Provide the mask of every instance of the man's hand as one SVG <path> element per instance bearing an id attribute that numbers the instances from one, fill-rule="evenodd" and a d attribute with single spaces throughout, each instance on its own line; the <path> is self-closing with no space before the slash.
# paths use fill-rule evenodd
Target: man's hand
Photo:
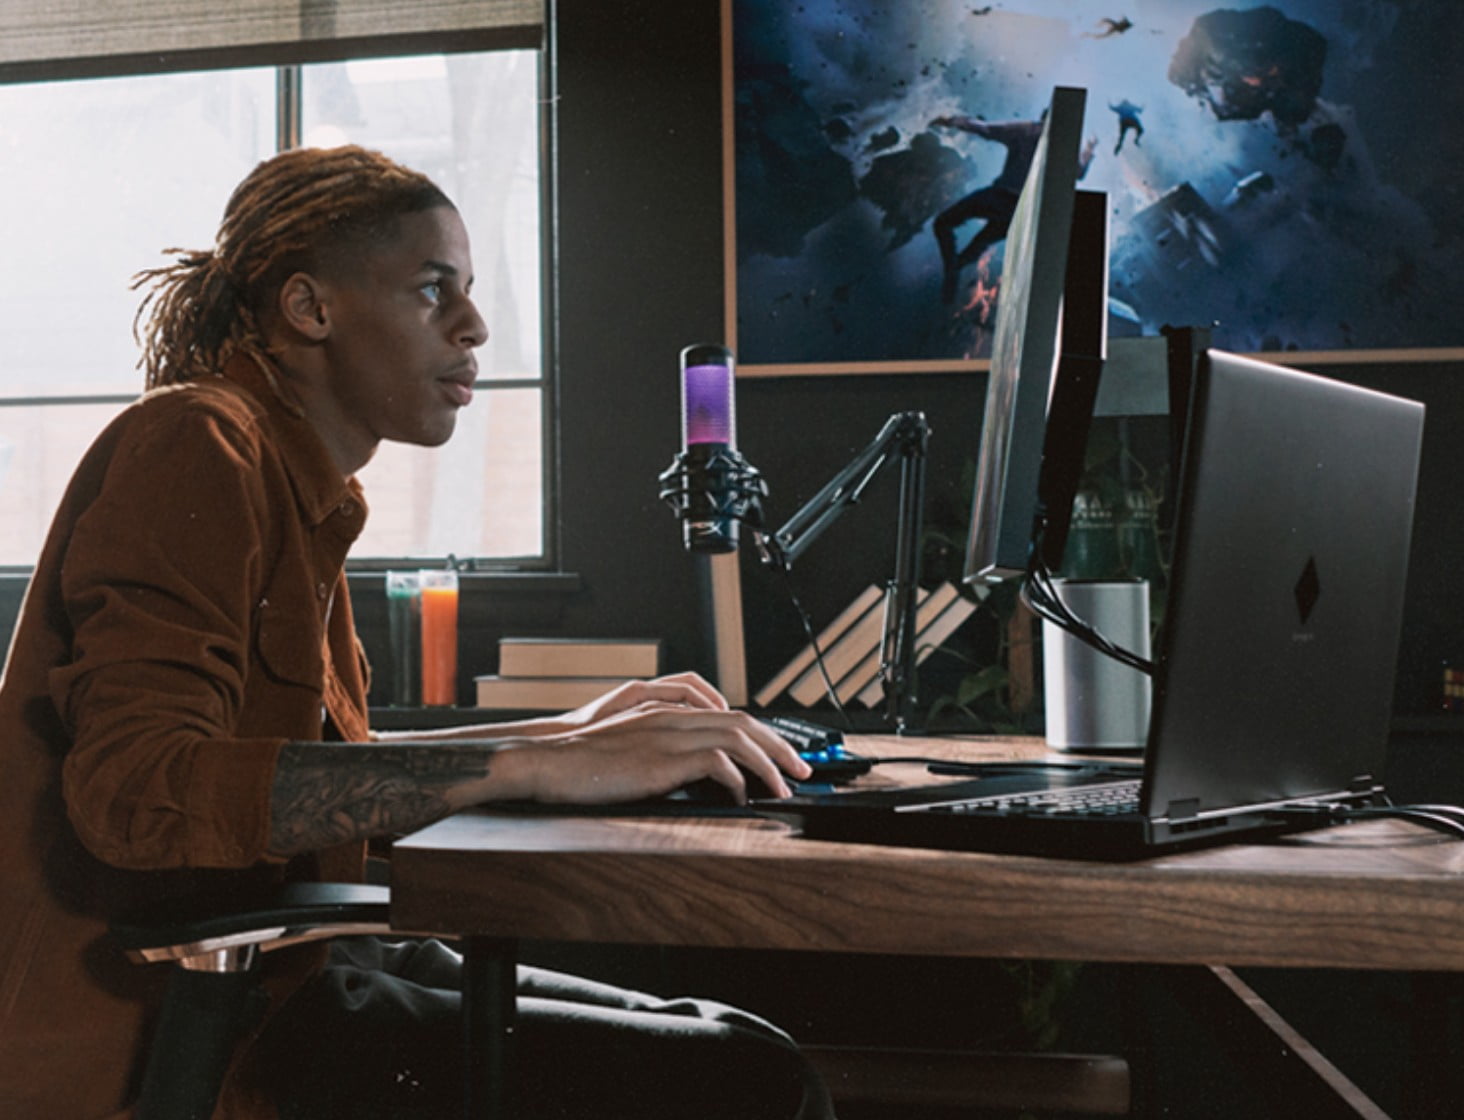
<path id="1" fill-rule="evenodd" d="M 945 115 L 931 119 L 929 127 L 939 127 L 954 128 L 969 132 L 982 133 L 986 130 L 986 123 L 978 118 L 974 118 L 958 115 Z"/>
<path id="2" fill-rule="evenodd" d="M 506 800 L 530 800 L 566 804 L 606 804 L 662 795 L 706 777 L 724 785 L 739 803 L 747 798 L 747 772 L 778 797 L 790 793 L 782 774 L 805 779 L 812 771 L 787 741 L 747 713 L 730 710 L 725 699 L 699 675 L 687 673 L 625 684 L 581 708 L 552 720 L 390 735 L 368 744 L 290 743 L 281 750 L 271 793 L 271 852 L 283 856 L 365 838 L 410 831 L 470 805 Z"/>
<path id="3" fill-rule="evenodd" d="M 782 774 L 805 779 L 812 771 L 789 743 L 752 716 L 720 707 L 647 702 L 601 719 L 583 729 L 540 738 L 499 756 L 499 766 L 511 766 L 526 784 L 525 795 L 542 802 L 593 804 L 623 801 L 666 794 L 694 780 L 710 778 L 725 786 L 740 803 L 747 798 L 747 784 L 743 771 L 754 776 L 777 797 L 790 793 Z"/>
<path id="4" fill-rule="evenodd" d="M 728 703 L 713 686 L 696 673 L 688 672 L 646 680 L 631 680 L 581 707 L 565 713 L 522 720 L 444 728 L 427 731 L 394 731 L 378 733 L 378 741 L 451 741 L 525 739 L 542 739 L 585 730 L 602 721 L 630 711 L 669 706 L 724 711 L 728 709 Z"/>
<path id="5" fill-rule="evenodd" d="M 677 705 L 700 709 L 725 711 L 729 708 L 726 700 L 704 679 L 696 673 L 689 672 L 648 680 L 632 680 L 589 703 L 562 716 L 556 721 L 566 729 L 582 729 L 608 718 L 649 705 Z"/>

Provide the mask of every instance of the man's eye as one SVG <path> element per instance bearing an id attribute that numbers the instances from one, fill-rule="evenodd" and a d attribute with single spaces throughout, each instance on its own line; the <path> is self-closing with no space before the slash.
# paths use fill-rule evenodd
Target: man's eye
<path id="1" fill-rule="evenodd" d="M 420 289 L 430 301 L 435 302 L 441 301 L 442 287 L 441 282 L 436 280 L 425 283 Z"/>

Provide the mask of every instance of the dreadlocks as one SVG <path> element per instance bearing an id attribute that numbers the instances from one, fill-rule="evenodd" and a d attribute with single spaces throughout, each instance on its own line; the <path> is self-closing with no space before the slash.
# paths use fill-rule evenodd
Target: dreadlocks
<path id="1" fill-rule="evenodd" d="M 280 284 L 294 271 L 314 271 L 340 265 L 345 256 L 389 234 L 400 216 L 452 203 L 426 176 L 401 166 L 377 152 L 354 146 L 290 150 L 263 162 L 237 187 L 227 205 L 213 251 L 165 250 L 176 262 L 136 274 L 133 288 L 150 287 L 134 319 L 134 334 L 144 349 L 140 362 L 148 388 L 190 380 L 216 372 L 229 355 L 241 351 L 264 357 L 264 339 L 258 317 Z"/>

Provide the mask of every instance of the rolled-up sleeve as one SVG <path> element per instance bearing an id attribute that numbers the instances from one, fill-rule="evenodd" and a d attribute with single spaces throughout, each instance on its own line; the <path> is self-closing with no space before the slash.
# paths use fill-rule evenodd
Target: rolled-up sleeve
<path id="1" fill-rule="evenodd" d="M 267 860 L 269 792 L 283 737 L 240 735 L 241 718 L 250 684 L 259 603 L 266 597 L 275 550 L 270 503 L 274 499 L 261 463 L 261 442 L 247 415 L 167 404 L 133 425 L 113 451 L 94 500 L 75 522 L 61 577 L 62 598 L 73 638 L 73 657 L 50 673 L 51 697 L 73 740 L 63 768 L 63 792 L 70 821 L 87 849 L 106 863 L 125 868 L 243 867 Z M 298 619 L 303 633 L 320 635 L 317 618 Z"/>

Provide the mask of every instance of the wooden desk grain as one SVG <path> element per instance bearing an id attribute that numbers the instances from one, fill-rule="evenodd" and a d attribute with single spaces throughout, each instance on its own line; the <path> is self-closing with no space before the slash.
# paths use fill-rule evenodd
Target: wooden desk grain
<path id="1" fill-rule="evenodd" d="M 457 815 L 398 842 L 392 854 L 393 922 L 398 928 L 525 939 L 929 955 L 1347 968 L 1464 970 L 1464 844 L 1408 824 L 1381 820 L 1331 829 L 1261 846 L 1230 846 L 1124 865 L 806 841 L 781 822 L 741 818 L 629 818 L 522 816 L 476 811 Z M 1033 745 L 1008 739 L 970 743 L 861 739 L 850 745 L 864 751 L 1031 757 Z"/>

